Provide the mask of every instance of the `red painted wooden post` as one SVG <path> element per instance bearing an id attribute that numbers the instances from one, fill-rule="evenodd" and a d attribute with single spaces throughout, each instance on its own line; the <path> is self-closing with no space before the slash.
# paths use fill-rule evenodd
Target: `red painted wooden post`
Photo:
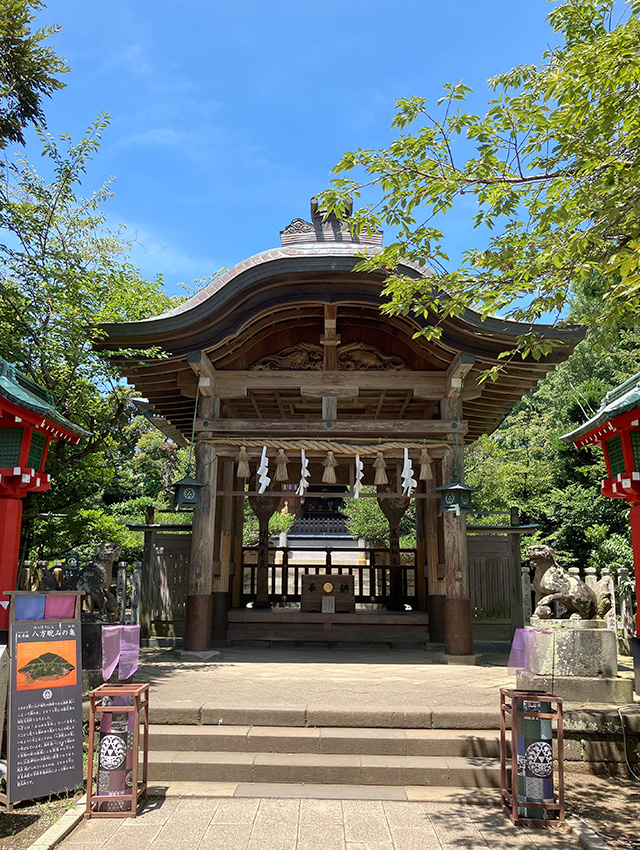
<path id="1" fill-rule="evenodd" d="M 634 568 L 637 605 L 635 623 L 635 631 L 636 637 L 640 637 L 640 504 L 631 505 L 630 514 L 631 533 L 634 561 Z"/>

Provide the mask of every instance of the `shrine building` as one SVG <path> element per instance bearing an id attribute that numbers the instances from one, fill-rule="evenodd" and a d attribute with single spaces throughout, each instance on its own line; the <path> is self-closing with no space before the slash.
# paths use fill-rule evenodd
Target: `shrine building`
<path id="1" fill-rule="evenodd" d="M 441 511 L 442 486 L 463 480 L 462 445 L 493 431 L 522 396 L 569 354 L 584 335 L 580 329 L 514 323 L 466 310 L 461 316 L 440 318 L 441 337 L 427 340 L 418 333 L 436 318 L 381 314 L 384 272 L 353 271 L 362 253 L 376 252 L 382 244 L 382 233 L 355 237 L 333 215 L 325 220 L 312 199 L 310 221 L 295 218 L 280 234 L 280 246 L 244 260 L 174 310 L 148 320 L 107 325 L 102 350 L 160 350 L 164 358 L 119 358 L 123 372 L 143 399 L 138 403 L 155 425 L 181 445 L 195 442 L 194 486 L 185 488 L 186 498 L 199 499 L 190 533 L 148 522 L 144 527 L 143 625 L 149 633 L 184 633 L 185 649 L 207 649 L 216 640 L 243 638 L 371 640 L 387 634 L 391 640 L 410 635 L 444 644 L 450 655 L 471 654 L 473 625 L 496 615 L 497 603 L 486 602 L 488 591 L 513 606 L 502 619 L 506 627 L 517 626 L 520 571 L 517 538 L 504 537 L 499 553 L 481 534 L 468 532 L 465 507 Z M 360 551 L 350 563 L 339 562 L 337 547 L 320 547 L 324 560 L 312 562 L 301 543 L 273 546 L 268 535 L 268 519 L 284 506 L 296 513 L 298 527 L 325 529 L 340 525 L 340 500 L 354 496 L 377 499 L 391 527 L 389 547 Z M 559 342 L 545 359 L 501 359 L 521 335 L 532 332 Z M 398 526 L 411 498 L 416 506 L 416 550 L 401 552 Z M 246 498 L 260 521 L 259 545 L 243 547 L 242 534 Z M 414 279 L 427 276 L 419 267 L 404 264 L 398 271 Z M 497 364 L 502 367 L 495 381 L 478 382 L 483 372 Z M 498 554 L 506 566 L 496 568 Z"/>

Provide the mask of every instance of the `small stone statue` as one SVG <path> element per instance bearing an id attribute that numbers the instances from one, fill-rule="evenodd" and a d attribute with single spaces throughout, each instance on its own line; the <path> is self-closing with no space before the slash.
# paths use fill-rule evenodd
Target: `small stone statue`
<path id="1" fill-rule="evenodd" d="M 114 563 L 119 557 L 121 549 L 119 544 L 112 542 L 103 542 L 96 547 L 92 561 L 77 573 L 63 582 L 61 590 L 76 590 L 85 591 L 93 601 L 101 619 L 107 619 L 117 611 L 117 600 L 109 589 L 113 581 L 112 572 Z"/>
<path id="2" fill-rule="evenodd" d="M 535 568 L 534 588 L 541 597 L 538 601 L 534 614 L 541 619 L 552 619 L 554 615 L 552 603 L 559 602 L 568 610 L 571 619 L 589 620 L 604 616 L 611 606 L 610 589 L 606 580 L 601 580 L 592 588 L 557 564 L 554 551 L 550 546 L 539 544 L 530 547 L 526 552 L 531 566 Z"/>

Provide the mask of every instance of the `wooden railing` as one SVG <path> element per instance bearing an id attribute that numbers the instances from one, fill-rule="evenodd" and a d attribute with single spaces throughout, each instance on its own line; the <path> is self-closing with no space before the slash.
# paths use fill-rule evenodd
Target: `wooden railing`
<path id="1" fill-rule="evenodd" d="M 289 547 L 269 547 L 269 598 L 273 605 L 299 602 L 301 598 L 301 575 L 306 574 L 352 575 L 354 579 L 356 603 L 386 604 L 390 597 L 390 574 L 392 569 L 402 570 L 402 596 L 405 603 L 416 607 L 416 549 L 401 549 L 402 566 L 393 568 L 389 564 L 389 550 L 380 548 L 360 550 L 347 547 L 328 546 L 322 549 L 301 546 Z M 242 581 L 242 606 L 255 600 L 257 589 L 257 547 L 243 547 Z M 341 564 L 337 553 L 348 553 L 353 557 L 359 557 L 366 561 L 362 564 Z M 323 554 L 324 563 L 319 563 L 305 553 Z"/>

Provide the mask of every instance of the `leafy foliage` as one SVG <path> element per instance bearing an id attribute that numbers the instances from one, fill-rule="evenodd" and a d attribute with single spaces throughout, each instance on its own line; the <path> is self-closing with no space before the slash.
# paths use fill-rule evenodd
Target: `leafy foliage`
<path id="1" fill-rule="evenodd" d="M 243 539 L 243 545 L 248 546 L 257 546 L 259 539 L 259 523 L 256 516 L 251 509 L 248 499 L 245 499 L 244 504 Z M 295 515 L 286 511 L 276 511 L 271 517 L 269 521 L 269 535 L 276 536 L 288 531 L 295 522 Z"/>
<path id="2" fill-rule="evenodd" d="M 600 483 L 606 473 L 602 452 L 576 449 L 559 438 L 593 415 L 607 391 L 640 369 L 640 330 L 621 332 L 605 354 L 597 353 L 598 330 L 594 329 L 576 349 L 574 355 L 543 381 L 515 408 L 492 435 L 482 437 L 466 450 L 466 480 L 481 489 L 473 498 L 479 512 L 506 511 L 512 506 L 519 507 L 522 521 L 540 525 L 538 536 L 553 545 L 565 566 L 594 566 L 598 569 L 606 563 L 614 572 L 629 562 L 630 555 L 628 508 L 623 500 L 605 498 L 600 495 Z M 575 310 L 585 310 L 584 298 L 575 304 Z"/>
<path id="3" fill-rule="evenodd" d="M 389 543 L 389 526 L 388 521 L 379 506 L 378 500 L 371 498 L 348 498 L 344 500 L 343 512 L 348 530 L 354 539 L 362 539 L 374 547 L 387 547 Z M 400 547 L 414 548 L 416 544 L 415 519 L 415 501 L 412 501 L 400 522 Z M 374 492 L 373 488 L 365 488 L 363 492 Z"/>
<path id="4" fill-rule="evenodd" d="M 44 41 L 59 30 L 59 26 L 51 25 L 32 32 L 30 26 L 36 17 L 30 11 L 43 9 L 43 0 L 0 0 L 0 103 L 0 150 L 12 143 L 24 144 L 23 130 L 29 125 L 44 125 L 45 119 L 41 99 L 64 87 L 64 83 L 58 77 L 68 71 L 68 67 Z"/>
<path id="5" fill-rule="evenodd" d="M 65 136 L 61 144 L 39 131 L 43 152 L 53 176 L 46 181 L 23 156 L 5 164 L 0 201 L 0 355 L 16 365 L 49 391 L 59 412 L 92 433 L 75 447 L 59 441 L 51 446 L 46 467 L 54 479 L 50 493 L 26 499 L 22 551 L 50 555 L 110 535 L 123 542 L 124 526 L 120 521 L 120 538 L 113 529 L 114 518 L 81 511 L 101 511 L 108 503 L 147 495 L 153 498 L 165 489 L 172 465 L 171 451 L 151 444 L 167 445 L 165 439 L 144 434 L 148 423 L 132 419 L 131 390 L 123 385 L 116 363 L 95 350 L 103 322 L 139 319 L 170 307 L 173 301 L 162 293 L 160 281 L 144 281 L 127 260 L 128 245 L 119 234 L 107 231 L 102 206 L 111 194 L 108 184 L 84 199 L 78 193 L 86 167 L 97 150 L 107 119 L 102 115 L 77 144 Z M 154 453 L 166 454 L 163 470 L 152 469 L 158 458 Z M 52 522 L 38 514 L 66 514 Z M 126 475 L 137 483 L 127 491 Z M 163 480 L 144 479 L 153 472 Z M 127 474 L 121 472 L 131 459 Z"/>
<path id="6" fill-rule="evenodd" d="M 332 188 L 320 197 L 327 210 L 343 214 L 352 196 L 360 197 L 363 190 L 380 197 L 355 213 L 350 224 L 356 232 L 386 225 L 394 229 L 395 239 L 378 254 L 362 261 L 360 268 L 387 270 L 388 312 L 446 317 L 474 307 L 484 316 L 500 311 L 517 320 L 531 321 L 550 314 L 561 322 L 573 288 L 599 278 L 606 296 L 590 320 L 615 335 L 617 326 L 634 326 L 640 304 L 640 55 L 640 1 L 628 0 L 621 20 L 615 20 L 614 0 L 564 0 L 547 17 L 559 43 L 548 49 L 539 65 L 521 65 L 488 81 L 491 96 L 484 116 L 463 109 L 470 90 L 462 82 L 444 85 L 444 93 L 433 110 L 424 97 L 399 99 L 392 126 L 402 133 L 387 149 L 348 152 L 336 167 Z M 483 244 L 466 252 L 462 267 L 448 271 L 439 219 L 454 207 L 473 211 L 473 225 L 484 230 Z M 524 334 L 518 343 L 522 355 L 544 356 L 551 344 L 533 334 Z M 435 275 L 428 284 L 397 274 L 398 264 L 406 260 L 427 268 Z M 424 330 L 427 337 L 440 335 L 437 321 Z"/>
<path id="7" fill-rule="evenodd" d="M 126 529 L 126 523 L 144 523 L 146 508 L 153 507 L 156 511 L 156 521 L 187 524 L 191 522 L 191 513 L 174 513 L 172 483 L 186 473 L 187 451 L 168 440 L 141 416 L 131 416 L 131 408 L 127 408 L 120 421 L 115 423 L 99 450 L 84 457 L 81 462 L 73 463 L 64 458 L 52 478 L 52 487 L 49 492 L 28 497 L 26 512 L 29 539 L 23 542 L 33 558 L 55 559 L 71 548 L 79 551 L 83 559 L 90 557 L 96 543 L 108 538 L 122 544 L 122 558 L 131 562 L 142 558 L 143 535 Z"/>

